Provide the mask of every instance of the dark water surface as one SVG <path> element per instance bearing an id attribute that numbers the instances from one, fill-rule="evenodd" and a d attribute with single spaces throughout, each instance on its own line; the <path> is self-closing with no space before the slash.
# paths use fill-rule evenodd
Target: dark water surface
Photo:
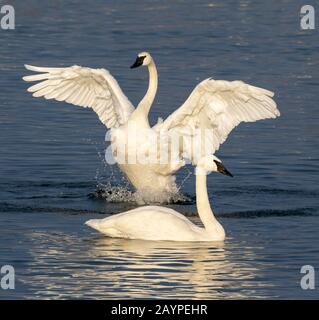
<path id="1" fill-rule="evenodd" d="M 11 291 L 0 290 L 0 298 L 287 298 L 319 298 L 319 290 L 305 291 L 300 288 L 300 267 L 307 264 L 313 265 L 319 272 L 319 225 L 318 182 L 319 157 L 318 138 L 319 30 L 301 31 L 299 25 L 299 12 L 302 1 L 153 1 L 26 1 L 5 1 L 14 5 L 16 10 L 16 31 L 0 31 L 0 265 L 12 264 L 16 271 L 16 289 Z M 121 175 L 115 167 L 104 165 L 105 129 L 93 112 L 62 103 L 32 98 L 26 91 L 27 85 L 20 78 L 27 73 L 22 66 L 26 63 L 44 66 L 67 66 L 75 64 L 109 69 L 118 80 L 125 93 L 136 106 L 146 90 L 148 79 L 146 69 L 130 70 L 137 53 L 144 50 L 151 52 L 157 64 L 159 73 L 159 91 L 150 115 L 152 124 L 160 117 L 165 117 L 180 106 L 197 83 L 210 76 L 216 79 L 241 80 L 275 91 L 275 97 L 282 115 L 279 119 L 243 125 L 234 130 L 217 154 L 235 175 L 234 179 L 216 175 L 209 176 L 208 186 L 213 206 L 228 234 L 224 245 L 131 241 L 105 238 L 83 226 L 85 220 L 123 211 L 137 205 L 126 202 L 113 203 L 95 196 L 98 189 L 110 189 L 109 184 L 122 187 L 116 191 L 116 199 L 127 199 L 127 188 Z M 194 202 L 172 206 L 177 210 L 186 213 L 196 222 Z M 184 193 L 194 197 L 194 177 L 192 173 L 181 186 Z M 193 170 L 189 167 L 178 173 L 180 184 Z"/>

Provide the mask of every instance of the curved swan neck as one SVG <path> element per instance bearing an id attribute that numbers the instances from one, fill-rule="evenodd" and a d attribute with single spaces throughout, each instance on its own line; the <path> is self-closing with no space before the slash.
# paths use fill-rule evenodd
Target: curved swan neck
<path id="1" fill-rule="evenodd" d="M 149 112 L 155 98 L 156 92 L 157 92 L 158 80 L 157 68 L 153 60 L 152 59 L 148 66 L 149 76 L 149 84 L 148 89 L 144 97 L 140 102 L 136 110 L 135 111 L 135 117 L 137 114 L 139 118 L 143 118 L 146 122 L 149 127 L 148 116 Z"/>
<path id="2" fill-rule="evenodd" d="M 201 168 L 197 167 L 196 170 L 196 202 L 198 213 L 202 222 L 203 222 L 204 226 L 207 231 L 212 231 L 216 232 L 216 227 L 218 231 L 221 226 L 215 217 L 210 205 L 207 191 L 207 187 L 206 180 L 207 172 Z"/>

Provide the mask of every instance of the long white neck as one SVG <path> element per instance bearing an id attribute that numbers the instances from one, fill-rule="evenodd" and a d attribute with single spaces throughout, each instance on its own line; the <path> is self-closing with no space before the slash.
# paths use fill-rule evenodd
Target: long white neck
<path id="1" fill-rule="evenodd" d="M 220 223 L 219 223 L 215 217 L 210 205 L 207 191 L 206 178 L 207 174 L 205 170 L 201 168 L 197 167 L 196 170 L 196 203 L 199 216 L 204 225 L 206 231 L 211 232 L 217 235 L 221 234 L 225 234 L 224 230 Z"/>
<path id="2" fill-rule="evenodd" d="M 131 119 L 138 120 L 142 126 L 143 121 L 145 125 L 149 127 L 148 115 L 151 107 L 153 103 L 157 90 L 158 82 L 158 78 L 156 66 L 153 60 L 152 60 L 150 64 L 148 65 L 149 77 L 149 84 L 148 89 L 144 97 L 140 102 L 133 114 Z"/>

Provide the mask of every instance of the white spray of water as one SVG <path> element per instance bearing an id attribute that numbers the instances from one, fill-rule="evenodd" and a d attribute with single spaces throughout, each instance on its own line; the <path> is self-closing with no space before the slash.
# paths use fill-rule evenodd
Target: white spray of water
<path id="1" fill-rule="evenodd" d="M 192 174 L 192 173 L 189 169 L 186 176 L 176 189 L 166 193 L 157 194 L 146 189 L 146 190 L 133 191 L 129 182 L 116 165 L 112 165 L 107 163 L 104 156 L 104 149 L 102 152 L 96 145 L 96 143 L 92 143 L 95 147 L 99 159 L 101 164 L 99 168 L 97 168 L 95 177 L 97 188 L 97 190 L 90 195 L 95 198 L 99 198 L 111 203 L 136 203 L 140 205 L 148 204 L 179 203 L 186 203 L 191 201 L 191 199 L 181 193 L 181 189 L 184 184 Z"/>

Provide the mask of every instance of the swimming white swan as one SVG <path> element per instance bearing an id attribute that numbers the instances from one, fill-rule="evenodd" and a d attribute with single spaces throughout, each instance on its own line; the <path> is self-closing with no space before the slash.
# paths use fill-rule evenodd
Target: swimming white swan
<path id="1" fill-rule="evenodd" d="M 112 141 L 112 148 L 114 157 L 121 169 L 146 203 L 169 201 L 178 191 L 175 182 L 174 173 L 185 165 L 184 159 L 189 159 L 195 166 L 198 159 L 206 155 L 213 154 L 226 139 L 231 130 L 241 122 L 251 122 L 262 119 L 275 118 L 280 114 L 272 98 L 273 92 L 246 84 L 241 81 L 228 81 L 207 79 L 198 84 L 183 105 L 163 121 L 151 128 L 148 119 L 148 115 L 156 93 L 158 81 L 157 70 L 154 61 L 149 53 L 141 52 L 132 67 L 147 66 L 149 73 L 149 85 L 146 94 L 135 109 L 122 91 L 117 82 L 107 70 L 75 66 L 64 68 L 51 68 L 26 65 L 27 70 L 39 72 L 39 74 L 24 77 L 24 81 L 41 81 L 27 89 L 36 97 L 42 97 L 62 101 L 94 110 L 103 124 L 110 129 Z M 170 157 L 161 157 L 168 150 Z M 162 147 L 157 147 L 157 140 Z M 141 156 L 148 158 L 141 161 Z"/>
<path id="2" fill-rule="evenodd" d="M 210 206 L 206 182 L 206 175 L 210 172 L 219 172 L 227 175 L 232 176 L 219 159 L 213 155 L 209 155 L 199 160 L 196 169 L 196 203 L 199 216 L 205 228 L 199 227 L 192 223 L 183 215 L 169 208 L 157 206 L 149 206 L 141 207 L 102 219 L 94 219 L 88 220 L 85 224 L 110 237 L 147 240 L 188 241 L 223 241 L 225 238 L 225 232 L 223 227 L 216 219 Z"/>

